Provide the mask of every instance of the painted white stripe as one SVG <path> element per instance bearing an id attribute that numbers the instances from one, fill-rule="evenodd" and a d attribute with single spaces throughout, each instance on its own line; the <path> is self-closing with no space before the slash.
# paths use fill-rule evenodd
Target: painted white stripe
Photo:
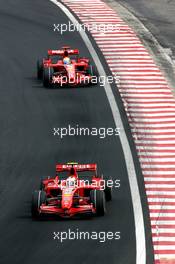
<path id="1" fill-rule="evenodd" d="M 158 217 L 160 220 L 162 216 L 163 217 L 175 217 L 175 213 L 168 213 L 168 211 L 165 213 L 160 212 L 158 213 L 149 213 L 150 215 L 150 217 Z"/>
<path id="2" fill-rule="evenodd" d="M 133 71 L 137 72 L 136 73 L 141 71 L 139 70 L 146 71 L 144 72 L 149 71 L 150 71 L 154 73 L 157 72 L 161 73 L 160 72 L 160 70 L 156 67 L 146 67 L 145 65 L 141 65 L 138 67 L 127 67 L 129 68 L 125 67 L 119 67 L 115 65 L 110 65 L 110 68 L 118 70 L 120 72 L 124 72 L 128 73 L 129 70 L 129 74 L 133 72 L 131 71 Z"/>
<path id="3" fill-rule="evenodd" d="M 120 40 L 122 39 L 118 40 L 105 40 L 107 39 L 101 40 L 97 40 L 96 43 L 99 44 L 103 44 L 107 46 L 108 46 L 112 44 L 118 45 L 121 44 L 128 44 L 128 40 L 131 44 L 141 44 L 141 42 L 135 39 L 130 39 L 130 37 L 127 41 L 126 39 Z"/>
<path id="4" fill-rule="evenodd" d="M 100 47 L 106 49 L 110 50 L 110 47 L 116 47 L 116 49 L 121 49 L 122 47 L 125 51 L 125 48 L 129 47 L 130 48 L 135 48 L 141 50 L 139 49 L 146 50 L 141 43 L 135 44 L 133 45 L 132 43 L 128 44 L 129 43 L 125 44 L 121 44 L 114 42 L 116 43 L 111 44 L 113 43 L 109 44 L 108 42 L 108 44 L 100 43 L 99 44 Z"/>
<path id="5" fill-rule="evenodd" d="M 164 177 L 164 175 L 161 176 L 160 174 L 159 176 L 151 177 L 146 177 L 145 175 L 144 180 L 144 182 L 147 184 L 152 184 L 150 183 L 157 184 L 155 183 L 160 184 L 164 183 L 169 184 L 171 182 L 173 182 L 175 185 L 175 174 L 174 176 Z"/>
<path id="6" fill-rule="evenodd" d="M 135 103 L 136 102 L 139 102 L 143 104 L 145 102 L 158 102 L 160 104 L 161 102 L 166 103 L 167 103 L 166 107 L 169 103 L 171 103 L 175 102 L 173 98 L 168 99 L 160 98 L 161 99 L 157 98 L 152 99 L 148 98 L 150 99 L 144 98 L 136 98 L 138 97 L 134 98 Z M 129 99 L 131 98 L 128 98 L 128 101 L 131 102 L 133 101 L 133 98 Z M 150 122 L 152 120 L 146 119 Z M 145 119 L 144 122 L 146 121 Z M 156 105 L 155 103 L 154 105 Z"/>
<path id="7" fill-rule="evenodd" d="M 87 30 L 88 30 L 92 33 L 90 34 L 98 33 L 100 35 L 105 36 L 107 34 L 114 34 L 114 32 L 118 32 L 119 30 L 121 33 L 121 29 L 117 28 L 117 26 L 115 26 L 115 29 L 109 29 L 111 30 L 104 29 L 104 27 L 102 28 L 99 24 L 99 29 L 96 25 L 95 29 L 93 25 L 91 27 L 90 23 L 89 25 L 86 25 Z M 97 44 L 101 47 L 105 47 L 103 48 L 106 49 L 108 48 L 103 46 L 105 45 L 99 44 Z M 118 48 L 120 46 L 116 45 L 112 45 L 111 48 L 116 47 Z M 126 30 L 126 27 L 122 27 L 122 30 Z M 138 43 L 137 45 L 139 45 Z"/>
<path id="8" fill-rule="evenodd" d="M 134 128 L 130 130 L 132 131 L 133 135 L 135 135 L 135 132 L 137 136 L 139 132 L 139 134 L 138 138 L 141 134 L 144 137 L 150 137 L 159 136 L 157 137 L 162 138 L 172 136 L 174 137 L 175 134 L 174 134 L 175 131 L 173 131 L 174 129 L 169 128 L 166 130 L 162 128 L 162 131 L 161 129 L 151 130 L 153 129 L 148 129 L 144 128 L 146 129 L 144 129 Z M 169 133 L 173 133 L 172 135 L 167 134 Z M 161 133 L 163 134 L 160 134 Z"/>
<path id="9" fill-rule="evenodd" d="M 105 7 L 105 12 L 101 12 L 103 11 L 99 9 L 93 9 L 89 10 L 90 12 L 90 14 L 88 13 L 86 8 L 83 9 L 85 10 L 78 8 L 74 8 L 74 12 L 75 10 L 77 15 L 78 13 L 79 17 L 79 18 L 83 18 L 85 17 L 89 18 L 90 21 L 94 21 L 94 17 L 93 19 L 94 15 L 96 17 L 98 17 L 99 14 L 101 16 L 102 14 L 105 18 L 108 17 L 106 18 L 111 18 L 112 15 L 115 19 L 116 15 L 116 13 L 111 10 L 106 10 L 106 9 Z M 128 26 L 127 24 L 123 22 L 124 24 Z M 118 19 L 117 17 L 116 20 Z"/>
<path id="10" fill-rule="evenodd" d="M 130 40 L 128 41 L 132 40 L 130 41 L 134 40 L 137 41 L 138 39 L 136 37 L 132 36 L 120 36 L 114 37 L 116 36 L 111 36 L 110 39 L 107 39 L 105 35 L 105 37 L 100 35 L 98 36 L 96 36 L 95 39 L 97 42 L 98 40 L 105 41 L 109 41 L 107 40 L 111 41 L 115 41 L 117 44 L 117 41 L 123 41 Z M 149 60 L 151 59 L 149 55 Z"/>
<path id="11" fill-rule="evenodd" d="M 109 51 L 112 49 L 113 50 L 117 50 L 115 51 L 122 50 L 127 51 L 134 50 L 136 51 L 141 50 L 148 51 L 141 45 L 143 44 L 135 44 L 137 45 L 133 44 L 135 45 L 131 44 L 111 44 L 107 45 L 103 44 L 99 44 L 99 45 L 102 50 Z"/>
<path id="12" fill-rule="evenodd" d="M 148 152 L 138 152 L 138 155 L 141 156 L 148 156 L 146 157 L 152 156 L 156 156 L 154 157 L 159 156 L 157 157 L 162 156 L 169 156 L 170 157 L 175 155 L 174 153 L 170 152 L 158 152 L 160 151 L 155 152 L 151 152 L 147 151 Z"/>
<path id="13" fill-rule="evenodd" d="M 124 79 L 126 80 L 127 77 L 128 80 L 136 81 L 140 82 L 138 81 L 153 80 L 164 80 L 164 77 L 162 76 L 158 76 L 154 75 L 156 76 L 152 75 L 152 76 L 147 74 L 147 76 L 145 73 L 145 76 L 140 76 L 137 74 L 136 76 L 126 75 L 125 78 L 124 77 L 123 79 L 124 75 L 123 77 L 120 72 L 120 75 L 117 71 L 111 70 L 115 75 L 120 77 L 121 79 L 121 83 L 122 83 Z"/>
<path id="14" fill-rule="evenodd" d="M 163 80 L 165 79 L 161 79 L 157 78 L 160 80 L 138 80 L 134 81 L 129 79 L 123 79 L 119 82 L 122 84 L 135 85 L 154 85 L 152 84 L 157 85 L 166 85 L 167 88 L 167 83 Z"/>
<path id="15" fill-rule="evenodd" d="M 135 225 L 136 247 L 136 264 L 146 264 L 146 258 L 145 233 L 144 226 L 143 215 L 140 197 L 135 168 L 128 140 L 125 133 L 120 134 L 120 140 L 123 147 L 123 152 L 126 163 L 126 165 L 130 187 L 131 195 L 133 206 Z M 116 127 L 119 127 L 124 130 L 123 124 L 121 119 L 119 110 L 117 105 L 113 94 L 112 89 L 108 82 L 104 87 L 109 104 L 111 108 L 114 120 Z M 99 72 L 99 75 L 107 77 L 105 71 L 98 55 L 96 52 L 85 31 L 79 31 L 80 34 L 83 40 L 89 51 L 93 55 L 95 59 L 95 63 Z M 74 24 L 79 24 L 75 17 L 71 13 L 64 5 L 59 2 L 55 0 L 49 0 L 53 3 L 59 7 L 69 18 Z"/>
<path id="16" fill-rule="evenodd" d="M 165 108 L 147 108 L 149 109 L 145 108 L 141 108 L 143 107 L 137 108 L 132 108 L 131 106 L 130 111 L 131 113 L 131 111 L 135 113 L 136 112 L 144 113 L 145 112 L 149 112 L 154 113 L 162 111 L 162 112 L 167 113 L 171 112 L 175 112 L 175 108 L 171 108 L 173 107 L 169 108 L 170 107 Z"/>
<path id="17" fill-rule="evenodd" d="M 159 254 L 155 254 L 154 257 L 155 260 L 159 260 L 163 262 L 159 262 L 163 264 L 163 263 L 167 263 L 164 261 L 168 259 L 170 260 L 173 261 L 171 260 L 175 261 L 175 254 L 162 254 L 160 251 Z M 173 264 L 173 262 L 169 262 L 172 264 Z"/>
<path id="18" fill-rule="evenodd" d="M 162 147 L 156 145 L 154 146 L 145 146 L 147 145 L 143 146 L 138 146 L 138 145 L 135 147 L 141 149 L 146 150 L 147 149 L 159 151 L 160 150 L 164 150 L 165 148 L 166 152 L 168 150 L 175 150 L 175 147 L 173 146 L 168 147 L 164 146 L 160 146 Z"/>
<path id="19" fill-rule="evenodd" d="M 153 128 L 156 127 L 154 128 L 158 127 L 161 128 L 161 127 L 165 128 L 166 125 L 167 129 L 169 127 L 174 127 L 175 125 L 174 123 L 169 123 L 163 124 L 165 123 L 161 124 L 152 124 L 154 123 L 151 124 L 147 123 L 149 124 L 143 123 L 145 124 L 141 123 L 140 124 L 138 123 L 137 122 L 137 127 L 140 127 L 138 126 L 143 127 L 144 125 L 145 129 L 147 127 L 151 128 L 149 127 Z M 135 128 L 136 124 L 134 124 L 130 123 L 130 126 L 134 126 Z"/>
<path id="20" fill-rule="evenodd" d="M 122 23 L 122 20 L 114 17 L 109 17 L 111 18 L 106 17 L 102 18 L 98 17 L 95 19 L 95 23 L 99 22 L 100 24 L 103 23 Z M 89 22 L 94 22 L 94 20 L 89 18 L 86 18 L 84 15 L 82 18 L 81 16 L 81 21 L 84 22 L 91 23 Z"/>
<path id="21" fill-rule="evenodd" d="M 142 111 L 144 111 L 144 110 L 148 112 L 150 111 L 148 110 L 152 108 L 145 108 L 148 106 L 148 107 L 152 107 L 151 106 L 155 109 L 154 110 L 152 113 L 160 110 L 156 110 L 161 108 L 159 108 L 159 103 L 158 105 L 158 109 L 157 107 L 157 103 L 153 104 L 145 104 L 141 102 L 141 104 L 140 104 L 138 109 L 137 107 L 138 112 L 137 115 L 139 114 L 140 116 L 144 114 L 143 112 L 141 114 L 140 110 Z M 133 115 L 133 107 L 130 107 L 132 104 L 133 106 L 132 102 L 131 104 L 128 104 L 129 105 L 130 109 L 129 107 L 129 112 L 131 109 L 132 111 L 128 113 L 130 114 L 129 115 L 133 116 L 131 115 Z M 169 104 L 167 103 L 163 103 L 163 105 L 162 104 L 161 102 L 161 106 L 168 106 Z M 160 132 L 164 132 L 163 131 L 162 129 L 158 130 L 158 128 L 156 131 L 151 131 L 154 132 L 156 132 L 157 131 L 158 134 L 158 131 Z M 171 106 L 175 107 L 174 106 L 174 104 L 170 103 L 170 107 Z M 139 105 L 137 104 L 135 104 L 135 107 Z M 146 107 L 144 108 L 142 108 L 142 110 L 141 109 L 140 107 Z M 167 131 L 167 130 L 165 131 L 169 132 L 171 131 Z M 163 111 L 163 107 L 162 110 L 160 111 Z M 163 118 L 162 121 L 164 120 L 165 121 Z M 127 101 L 126 103 L 127 105 Z M 174 110 L 174 108 L 172 109 Z M 164 128 L 165 130 L 165 126 Z M 146 116 L 146 113 L 145 114 Z"/>
<path id="22" fill-rule="evenodd" d="M 121 64 L 127 66 L 127 64 L 137 64 L 144 65 L 145 63 L 145 66 L 150 63 L 151 64 L 155 66 L 156 66 L 150 58 L 146 55 L 141 56 L 139 55 L 130 55 L 129 57 L 125 56 L 125 54 L 124 52 L 122 56 L 117 54 L 112 55 L 114 56 L 106 55 L 105 56 L 108 63 L 112 63 L 112 65 L 120 66 L 119 65 Z"/>
<path id="23" fill-rule="evenodd" d="M 121 69 L 125 69 L 130 70 L 134 68 L 134 67 L 138 69 L 147 69 L 145 70 L 149 69 L 147 70 L 153 69 L 157 69 L 155 64 L 147 62 L 147 63 L 145 62 L 144 64 L 140 63 L 141 64 L 137 63 L 127 63 L 121 62 L 119 63 L 110 61 L 108 64 L 111 68 Z"/>
<path id="24" fill-rule="evenodd" d="M 119 54 L 118 55 L 122 56 L 131 55 L 135 56 L 143 54 L 141 55 L 147 55 L 149 54 L 145 51 L 138 51 L 140 50 L 136 51 L 137 50 L 133 51 L 126 51 L 114 50 L 114 49 L 110 51 L 103 51 L 103 54 L 106 55 L 111 55 L 111 54 L 115 56 L 115 55 Z"/>
<path id="25" fill-rule="evenodd" d="M 136 142 L 134 143 L 141 143 L 146 145 L 147 144 L 163 144 L 161 145 L 166 144 L 164 145 L 169 144 L 175 144 L 175 140 L 156 140 L 156 143 L 153 139 L 152 141 L 146 140 L 148 141 L 144 140 L 140 140 L 138 139 L 134 141 Z"/>
<path id="26" fill-rule="evenodd" d="M 122 20 L 118 18 L 116 18 L 116 16 L 111 14 L 110 17 L 107 13 L 106 15 L 104 14 L 96 14 L 95 17 L 96 15 L 95 21 L 103 21 L 103 22 L 107 21 L 111 21 L 122 22 Z M 90 12 L 94 11 L 92 10 L 92 9 L 88 11 Z M 87 21 L 90 21 L 88 18 Z M 90 20 L 93 21 L 95 20 Z M 87 10 L 86 11 L 87 13 Z"/>
<path id="27" fill-rule="evenodd" d="M 134 94 L 130 93 L 122 93 L 122 97 L 133 98 L 139 98 L 139 96 L 141 100 L 144 99 L 142 100 L 149 98 L 151 98 L 156 97 L 154 98 L 160 97 L 168 99 L 167 98 L 169 99 L 167 100 L 172 99 L 172 94 L 155 94 L 149 93 L 151 94 L 145 94 L 139 93 L 139 90 L 138 93 L 132 93 Z M 158 100 L 157 98 L 156 100 Z M 162 100 L 161 98 L 160 100 Z"/>
<path id="28" fill-rule="evenodd" d="M 167 196 L 165 195 L 175 195 L 175 192 L 173 191 L 169 191 L 169 190 L 165 192 L 166 191 L 151 191 L 147 190 L 146 193 L 148 195 L 155 195 L 156 196 L 163 195 Z"/>
<path id="29" fill-rule="evenodd" d="M 162 91 L 166 90 L 164 91 L 168 91 L 170 92 L 164 84 L 158 85 L 160 84 L 142 84 L 138 83 L 137 85 L 137 83 L 133 84 L 127 83 L 129 84 L 125 83 L 119 82 L 119 89 L 120 87 L 124 89 L 122 90 L 127 90 L 127 89 L 131 91 L 132 91 L 136 89 L 134 88 L 139 88 L 135 90 L 141 90 L 150 91 L 151 91 L 151 90 L 155 92 L 160 91 L 164 92 Z M 145 88 L 147 89 L 144 89 Z M 154 89 L 151 89 L 152 88 Z"/>
<path id="30" fill-rule="evenodd" d="M 120 33 L 115 33 L 115 37 L 125 37 L 123 36 L 128 37 L 132 36 L 133 32 L 129 30 L 127 31 L 124 33 L 123 34 L 120 30 Z M 104 33 L 106 34 L 104 35 L 111 38 L 112 37 L 114 37 L 114 34 L 109 33 L 111 34 Z M 95 37 L 95 38 L 99 36 L 99 33 L 92 33 L 93 37 Z M 148 51 L 147 54 L 149 54 Z"/>
<path id="31" fill-rule="evenodd" d="M 175 250 L 175 245 L 154 245 L 153 248 L 154 246 L 154 250 Z"/>
<path id="32" fill-rule="evenodd" d="M 164 210 L 175 209 L 175 204 L 173 205 L 168 205 L 162 204 L 164 205 L 149 205 L 149 209 L 157 209 Z"/>
<path id="33" fill-rule="evenodd" d="M 152 229 L 152 233 L 156 234 L 167 233 L 171 233 L 175 234 L 175 229 L 173 228 L 166 228 L 168 229 L 162 228 L 156 228 L 158 229 L 152 228 L 151 231 Z M 175 251 L 175 248 L 174 249 Z"/>
<path id="34" fill-rule="evenodd" d="M 169 94 L 169 95 L 171 94 L 168 88 L 163 83 L 162 85 L 156 84 L 139 84 L 141 83 L 132 84 L 122 83 L 122 82 L 119 78 L 118 85 L 118 86 L 121 92 L 128 93 L 128 95 L 135 93 L 136 94 L 142 93 L 143 96 L 143 93 L 152 94 L 157 94 L 161 95 L 161 93 Z M 140 111 L 144 111 L 144 109 L 140 109 Z M 154 111 L 156 110 L 154 109 L 149 109 Z M 138 111 L 138 109 L 135 110 Z"/>
<path id="35" fill-rule="evenodd" d="M 134 118 L 134 121 L 137 122 L 158 122 L 167 121 L 165 122 L 171 121 L 175 121 L 175 117 L 173 117 L 175 115 L 170 116 L 172 115 L 169 116 L 162 116 L 161 118 L 157 118 L 157 116 L 153 116 L 153 114 L 151 120 L 150 118 L 146 118 L 146 117 L 148 115 L 143 115 L 145 117 L 144 119 L 142 118 Z M 161 99 L 149 99 L 148 101 L 151 100 L 156 100 L 154 101 L 159 100 L 163 100 Z M 133 117 L 135 115 L 131 114 L 129 114 Z M 168 98 L 168 102 L 169 100 L 171 101 L 173 100 L 169 99 Z M 146 102 L 147 100 L 147 99 L 146 97 L 145 100 Z M 143 99 L 144 100 L 142 97 L 141 100 Z M 137 114 L 136 116 L 138 116 Z M 137 98 L 136 99 L 137 101 Z"/>
<path id="36" fill-rule="evenodd" d="M 102 18 L 101 16 L 97 16 L 95 22 L 94 20 L 95 24 L 97 22 L 107 23 L 106 24 L 108 23 L 109 24 L 112 22 L 116 23 L 120 23 L 123 22 L 119 19 L 116 19 L 115 16 L 114 17 L 112 14 L 110 18 L 106 16 L 105 16 Z M 121 33 L 121 36 L 126 36 L 126 37 L 130 36 L 127 34 L 131 34 L 132 37 L 133 32 L 130 33 L 129 29 L 128 31 L 124 31 L 122 35 Z M 87 23 L 92 22 L 92 20 L 90 21 L 88 21 L 88 18 L 85 16 L 84 16 L 81 18 L 82 22 L 86 22 L 87 21 Z M 116 38 L 117 36 L 117 34 L 115 33 L 112 34 L 114 35 L 110 36 Z M 98 34 L 95 36 L 93 36 L 97 38 L 99 37 Z M 134 36 L 135 38 L 135 35 Z"/>
<path id="37" fill-rule="evenodd" d="M 156 183 L 161 184 L 161 182 L 166 182 L 167 183 L 171 182 L 175 182 L 175 176 L 173 177 L 168 178 L 166 177 L 144 177 L 145 184 L 146 183 L 151 182 L 149 183 L 154 182 L 158 182 Z"/>
<path id="38" fill-rule="evenodd" d="M 156 159 L 156 157 L 152 158 L 151 156 L 151 158 L 147 157 L 148 158 L 140 158 L 138 159 L 142 162 L 149 161 L 161 163 L 162 162 L 175 162 L 175 158 L 173 157 L 172 159 L 171 157 L 165 158 L 161 158 L 157 157 Z"/>
<path id="39" fill-rule="evenodd" d="M 104 38 L 104 36 L 100 36 L 96 37 L 96 42 L 99 43 L 109 43 L 107 42 L 111 43 L 109 42 L 114 43 L 118 43 L 122 42 L 123 44 L 123 42 L 128 43 L 130 41 L 136 42 L 140 42 L 139 39 L 133 36 L 122 36 L 118 37 L 114 35 L 113 37 L 109 38 L 105 36 Z M 151 58 L 150 56 L 149 59 L 150 60 L 154 61 Z"/>
<path id="40" fill-rule="evenodd" d="M 143 134 L 139 135 L 141 134 L 137 135 L 139 134 L 133 134 L 133 136 L 137 141 L 137 139 L 141 140 L 146 139 L 150 139 L 154 140 L 155 139 L 157 143 L 157 138 L 161 139 L 166 140 L 173 138 L 175 138 L 175 135 L 165 135 L 167 134 L 163 135 L 155 134 L 156 135 L 151 134 L 153 135 L 148 134 L 148 135 Z"/>
<path id="41" fill-rule="evenodd" d="M 139 113 L 139 116 L 144 118 L 145 117 L 151 117 L 155 116 L 153 117 L 160 116 L 165 117 L 170 116 L 174 116 L 175 115 L 175 111 L 173 112 L 169 112 L 165 113 L 167 112 L 163 113 Z M 132 116 L 138 116 L 138 113 L 131 113 Z"/>
<path id="42" fill-rule="evenodd" d="M 174 221 L 172 220 L 167 220 L 169 221 L 165 220 L 167 221 L 161 220 L 157 219 L 159 220 L 151 220 L 151 225 L 175 225 L 175 219 Z"/>
<path id="43" fill-rule="evenodd" d="M 108 15 L 110 19 L 111 15 L 117 16 L 116 15 L 116 13 L 111 10 L 106 10 L 105 8 L 105 11 L 98 9 L 91 9 L 89 10 L 90 12 L 91 17 L 92 15 L 96 15 L 95 16 L 100 14 L 101 15 Z M 84 12 L 81 8 L 81 10 L 78 8 L 79 9 L 75 8 L 74 9 L 76 12 L 76 14 L 80 14 L 82 15 L 84 14 L 89 17 L 89 14 L 85 8 Z"/>
<path id="44" fill-rule="evenodd" d="M 162 184 L 156 183 L 158 184 L 145 184 L 145 186 L 149 191 L 149 188 L 164 188 L 171 189 L 175 188 L 175 184 Z M 175 192 L 174 193 L 175 195 Z"/>
<path id="45" fill-rule="evenodd" d="M 121 59 L 121 60 L 126 58 L 126 56 L 122 53 L 121 55 L 117 54 L 109 55 L 105 55 L 105 57 L 107 60 L 108 62 L 108 59 Z M 149 55 L 141 55 L 143 56 L 136 54 L 135 55 L 129 56 L 129 60 L 132 59 L 144 59 L 142 58 L 146 59 L 146 58 L 150 59 Z"/>
<path id="46" fill-rule="evenodd" d="M 175 175 L 175 170 L 169 171 L 168 170 L 164 171 L 160 170 L 162 171 L 149 171 L 143 170 L 143 174 L 146 175 Z"/>
<path id="47" fill-rule="evenodd" d="M 101 46 L 101 50 L 102 50 L 104 54 L 109 55 L 107 54 L 118 55 L 120 52 L 122 55 L 127 54 L 132 54 L 130 55 L 134 54 L 132 55 L 143 54 L 147 55 L 149 54 L 146 49 L 142 48 L 134 48 L 136 49 L 130 48 L 124 48 L 114 47 L 109 49 L 103 48 Z"/>
<path id="48" fill-rule="evenodd" d="M 175 241 L 175 237 L 166 237 L 156 236 L 158 237 L 154 237 L 152 238 L 153 242 L 160 241 Z M 165 255 L 161 254 L 161 258 L 162 257 Z M 164 256 L 167 257 L 167 255 Z M 160 256 L 159 257 L 160 259 Z"/>
<path id="49" fill-rule="evenodd" d="M 122 25 L 125 26 L 127 26 L 122 20 L 116 17 L 112 14 L 110 16 L 108 15 L 104 16 L 103 20 L 101 17 L 102 14 L 99 14 L 99 16 L 96 16 L 96 14 L 92 14 L 97 17 L 96 18 L 95 20 L 91 17 L 86 16 L 86 14 L 82 14 L 82 16 L 79 12 L 79 17 L 83 23 L 90 24 L 94 23 L 95 24 L 97 23 L 105 25 L 103 24 L 112 24 L 117 26 L 119 23 L 119 30 Z M 92 10 L 88 11 L 91 12 L 91 11 Z"/>
<path id="50" fill-rule="evenodd" d="M 168 181 L 175 182 L 175 176 L 173 177 L 168 178 L 166 177 L 144 177 L 144 179 L 145 183 L 150 182 L 158 182 L 158 184 L 162 182 L 168 182 L 166 183 L 170 182 Z"/>
<path id="51" fill-rule="evenodd" d="M 172 202 L 172 204 L 175 204 L 175 198 L 162 198 L 157 197 L 153 198 L 148 198 L 148 202 L 160 202 L 161 203 Z M 175 225 L 175 221 L 174 219 L 174 223 Z"/>
<path id="52" fill-rule="evenodd" d="M 101 9 L 99 7 L 97 10 L 94 8 L 90 9 L 89 11 L 92 18 L 92 15 L 96 17 L 98 17 L 98 15 L 103 16 L 101 15 L 108 16 L 110 18 L 112 14 L 115 18 L 116 17 L 116 13 L 111 9 L 112 10 L 108 9 L 105 8 L 105 12 L 103 9 L 102 11 L 102 6 Z M 85 8 L 84 12 L 83 10 L 78 8 L 74 8 L 74 11 L 75 9 L 77 15 L 80 17 L 84 14 L 88 16 L 89 18 L 89 13 L 87 11 L 85 6 Z M 80 12 L 80 16 L 79 14 Z"/>
<path id="53" fill-rule="evenodd" d="M 167 168 L 167 170 L 171 168 L 175 168 L 175 161 L 174 164 L 160 164 L 165 161 L 157 162 L 156 160 L 156 164 L 146 163 L 148 164 L 141 164 L 141 167 L 146 169 L 147 168 Z M 152 160 L 151 161 L 152 163 Z"/>

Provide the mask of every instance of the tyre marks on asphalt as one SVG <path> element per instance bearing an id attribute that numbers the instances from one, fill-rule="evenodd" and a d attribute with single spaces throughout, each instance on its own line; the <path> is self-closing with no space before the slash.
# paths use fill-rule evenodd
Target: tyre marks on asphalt
<path id="1" fill-rule="evenodd" d="M 82 1 L 75 0 L 71 1 L 61 1 L 68 6 L 79 18 L 83 24 L 93 27 L 93 25 L 108 24 L 113 25 L 116 29 L 107 32 L 103 32 L 98 28 L 90 30 L 93 37 L 104 55 L 112 73 L 117 76 L 119 80 L 118 87 L 121 95 L 131 128 L 132 133 L 136 146 L 144 178 L 151 223 L 152 236 L 155 258 L 155 264 L 166 264 L 175 263 L 175 166 L 175 101 L 171 89 L 164 76 L 148 51 L 135 33 L 112 9 L 100 0 Z"/>

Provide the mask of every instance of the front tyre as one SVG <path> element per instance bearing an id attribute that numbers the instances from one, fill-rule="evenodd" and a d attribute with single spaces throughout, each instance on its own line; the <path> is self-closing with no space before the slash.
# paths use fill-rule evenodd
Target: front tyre
<path id="1" fill-rule="evenodd" d="M 96 210 L 97 217 L 98 216 L 104 216 L 106 211 L 105 200 L 105 196 L 103 191 L 99 190 L 92 190 L 90 194 L 90 198 L 92 203 L 93 203 L 93 205 Z"/>
<path id="2" fill-rule="evenodd" d="M 40 214 L 39 210 L 41 205 L 46 203 L 46 194 L 45 192 L 40 190 L 41 191 L 34 191 L 32 198 L 32 202 L 31 209 L 32 217 L 36 218 L 40 216 Z"/>
<path id="3" fill-rule="evenodd" d="M 38 59 L 37 62 L 37 77 L 40 81 L 42 79 L 43 75 L 43 60 L 42 59 Z"/>
<path id="4" fill-rule="evenodd" d="M 54 73 L 53 68 L 49 67 L 45 68 L 43 70 L 43 83 L 44 87 L 49 88 L 47 87 L 51 87 L 52 83 L 52 79 L 53 73 Z"/>

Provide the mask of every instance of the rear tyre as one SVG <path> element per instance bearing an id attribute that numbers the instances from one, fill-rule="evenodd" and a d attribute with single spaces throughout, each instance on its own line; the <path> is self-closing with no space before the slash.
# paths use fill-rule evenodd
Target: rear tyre
<path id="1" fill-rule="evenodd" d="M 106 178 L 103 177 L 103 180 L 105 180 L 105 190 L 104 188 L 105 197 L 106 201 L 111 201 L 112 199 L 112 187 L 110 187 L 106 184 L 108 184 L 108 181 L 112 181 L 112 177 Z"/>
<path id="2" fill-rule="evenodd" d="M 37 77 L 40 81 L 42 79 L 43 75 L 43 63 L 42 59 L 38 59 L 37 62 Z"/>
<path id="3" fill-rule="evenodd" d="M 103 191 L 99 190 L 92 190 L 90 194 L 90 198 L 92 203 L 93 203 L 93 205 L 96 210 L 97 217 L 98 216 L 104 216 L 105 212 L 106 212 L 105 201 L 105 196 Z"/>
<path id="4" fill-rule="evenodd" d="M 93 85 L 96 85 L 98 82 L 98 77 L 99 75 L 96 67 L 90 64 L 89 65 L 87 70 L 87 74 L 88 74 L 93 78 L 93 82 L 92 79 L 90 83 Z"/>
<path id="5" fill-rule="evenodd" d="M 47 87 L 51 87 L 52 83 L 52 79 L 53 73 L 54 73 L 53 68 L 47 67 L 48 68 L 44 68 L 43 71 L 43 83 L 44 87 L 49 88 Z"/>
<path id="6" fill-rule="evenodd" d="M 46 203 L 46 194 L 45 192 L 40 190 L 41 191 L 34 191 L 32 198 L 32 202 L 31 209 L 32 217 L 36 218 L 40 216 L 40 214 L 39 209 L 41 205 Z"/>

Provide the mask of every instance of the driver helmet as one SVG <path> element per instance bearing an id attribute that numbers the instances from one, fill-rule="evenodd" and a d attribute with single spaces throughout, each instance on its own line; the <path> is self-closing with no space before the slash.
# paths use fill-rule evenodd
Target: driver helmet
<path id="1" fill-rule="evenodd" d="M 71 64 L 71 61 L 69 57 L 65 57 L 64 59 L 63 57 L 63 64 L 67 65 Z"/>
<path id="2" fill-rule="evenodd" d="M 71 62 L 71 61 L 68 55 L 68 51 L 65 51 L 64 53 L 63 64 L 67 65 L 72 63 Z"/>

